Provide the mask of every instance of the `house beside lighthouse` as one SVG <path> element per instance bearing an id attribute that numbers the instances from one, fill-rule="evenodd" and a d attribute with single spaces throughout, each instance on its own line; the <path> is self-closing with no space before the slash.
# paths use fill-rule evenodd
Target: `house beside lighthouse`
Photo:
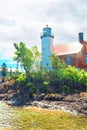
<path id="1" fill-rule="evenodd" d="M 43 27 L 43 31 L 40 38 L 41 38 L 41 42 L 42 54 L 42 66 L 48 70 L 52 70 L 52 63 L 50 57 L 53 53 L 57 54 L 61 61 L 62 59 L 66 64 L 67 65 L 76 66 L 74 67 L 80 68 L 86 70 L 87 70 L 87 42 L 85 41 L 84 40 L 83 33 L 79 33 L 78 41 L 73 43 L 64 43 L 64 44 L 62 43 L 54 46 L 53 44 L 53 40 L 54 36 L 52 33 L 52 29 L 47 25 L 44 29 Z"/>

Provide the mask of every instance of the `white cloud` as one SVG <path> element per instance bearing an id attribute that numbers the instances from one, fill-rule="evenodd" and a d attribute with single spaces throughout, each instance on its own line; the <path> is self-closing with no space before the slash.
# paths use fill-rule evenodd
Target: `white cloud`
<path id="1" fill-rule="evenodd" d="M 43 2 L 39 0 L 1 0 L 0 3 L 0 52 L 3 52 L 2 56 L 3 58 L 7 57 L 11 57 L 13 56 L 14 46 L 13 48 L 13 43 L 17 42 L 18 43 L 22 41 L 27 44 L 28 47 L 30 47 L 34 45 L 37 45 L 40 51 L 41 44 L 40 35 L 42 29 L 47 23 L 52 29 L 55 37 L 54 40 L 54 44 L 73 42 L 78 40 L 78 34 L 81 30 L 82 31 L 87 35 L 87 29 L 86 31 L 87 23 L 87 1 L 85 0 L 44 0 Z"/>

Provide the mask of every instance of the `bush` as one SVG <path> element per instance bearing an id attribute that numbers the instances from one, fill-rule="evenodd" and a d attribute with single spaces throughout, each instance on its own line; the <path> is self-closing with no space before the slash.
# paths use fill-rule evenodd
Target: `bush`
<path id="1" fill-rule="evenodd" d="M 29 80 L 27 81 L 26 82 L 26 77 L 25 73 L 20 74 L 16 80 L 16 81 L 20 83 L 21 85 L 22 86 L 29 89 L 29 93 L 33 94 L 34 93 L 58 93 L 69 94 L 78 93 L 82 92 L 87 91 L 87 72 L 86 72 L 83 70 L 78 70 L 77 68 L 70 66 L 69 66 L 65 68 L 62 68 L 59 70 L 46 71 L 42 70 L 36 71 L 32 71 L 29 76 Z"/>
<path id="2" fill-rule="evenodd" d="M 86 91 L 87 89 L 87 72 L 86 72 L 83 70 L 78 70 L 77 68 L 70 66 L 68 66 L 63 72 L 63 74 L 61 78 L 62 82 L 62 85 L 69 86 L 69 89 L 70 93 L 76 93 L 77 92 L 78 93 L 82 91 Z"/>
<path id="3" fill-rule="evenodd" d="M 21 86 L 25 87 L 26 85 L 26 77 L 25 73 L 23 73 L 17 76 L 19 77 L 16 79 L 17 82 L 21 84 Z"/>

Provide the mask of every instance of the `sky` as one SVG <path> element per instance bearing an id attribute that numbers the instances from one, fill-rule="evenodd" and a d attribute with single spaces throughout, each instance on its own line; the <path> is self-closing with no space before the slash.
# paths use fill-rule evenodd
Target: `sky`
<path id="1" fill-rule="evenodd" d="M 0 59 L 8 59 L 13 57 L 15 49 L 13 44 L 16 43 L 20 43 L 21 41 L 25 43 L 27 47 L 31 48 L 31 47 L 35 45 L 38 47 L 39 51 L 41 51 L 41 42 L 40 35 L 42 31 L 42 30 L 48 23 L 48 26 L 52 28 L 52 32 L 54 33 L 54 45 L 66 43 L 72 44 L 76 42 L 78 42 L 78 33 L 83 31 L 85 40 L 87 40 L 87 0 L 43 0 L 45 1 L 39 0 L 0 0 Z"/>

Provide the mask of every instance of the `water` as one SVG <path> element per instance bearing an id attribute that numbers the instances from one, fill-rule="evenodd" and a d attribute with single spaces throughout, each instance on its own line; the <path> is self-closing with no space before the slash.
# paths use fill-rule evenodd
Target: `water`
<path id="1" fill-rule="evenodd" d="M 13 122 L 12 121 L 14 116 L 14 112 L 12 108 L 6 105 L 6 104 L 1 101 L 0 102 L 0 130 L 3 130 L 7 128 L 11 129 L 12 127 Z"/>
<path id="2" fill-rule="evenodd" d="M 5 63 L 7 66 L 7 68 L 13 68 L 13 69 L 17 67 L 17 62 L 12 59 L 0 59 L 0 66 L 1 68 L 3 63 Z"/>
<path id="3" fill-rule="evenodd" d="M 29 111 L 28 112 L 25 110 L 21 108 L 12 107 L 7 105 L 5 102 L 1 101 L 0 102 L 0 130 L 30 130 L 29 127 L 29 120 L 28 120 L 30 116 Z"/>
<path id="4" fill-rule="evenodd" d="M 17 61 L 15 61 L 12 59 L 0 59 L 0 69 L 2 69 L 3 62 L 4 63 L 5 63 L 7 67 L 9 73 L 10 69 L 12 69 L 12 71 L 15 71 L 17 67 Z M 18 66 L 18 69 L 20 72 L 23 71 L 23 67 L 21 67 L 20 63 Z"/>

